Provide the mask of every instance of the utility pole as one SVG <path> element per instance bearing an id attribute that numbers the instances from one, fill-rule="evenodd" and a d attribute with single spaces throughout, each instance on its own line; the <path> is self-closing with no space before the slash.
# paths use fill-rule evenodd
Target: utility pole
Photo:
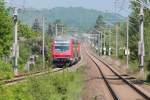
<path id="1" fill-rule="evenodd" d="M 129 38 L 129 18 L 127 18 L 127 24 L 126 24 L 127 26 L 126 30 L 127 28 L 126 34 L 127 32 L 126 37 L 126 59 L 127 63 L 126 61 L 127 66 L 127 70 L 128 68 L 129 56 L 129 42 L 128 44 Z"/>
<path id="2" fill-rule="evenodd" d="M 62 36 L 64 32 L 64 27 L 62 25 Z"/>
<path id="3" fill-rule="evenodd" d="M 14 25 L 14 29 L 13 38 L 14 38 L 13 45 L 13 59 L 14 63 L 13 70 L 15 75 L 18 75 L 18 62 L 19 52 L 18 41 L 17 37 L 18 38 L 17 36 L 18 32 L 18 8 L 16 7 L 14 7 L 13 18 Z"/>
<path id="4" fill-rule="evenodd" d="M 116 53 L 116 57 L 118 57 L 118 27 L 117 23 L 115 27 L 116 29 L 116 40 L 115 45 L 116 43 L 116 51 L 115 49 Z M 117 5 L 117 1 L 119 0 L 115 0 L 114 3 L 115 9 L 114 13 L 115 13 L 116 16 L 117 14 L 116 15 L 117 8 L 116 10 Z"/>
<path id="5" fill-rule="evenodd" d="M 104 35 L 104 45 L 103 49 L 104 51 L 104 55 L 106 55 L 106 44 L 105 35 L 105 31 L 103 35 Z"/>
<path id="6" fill-rule="evenodd" d="M 45 18 L 43 16 L 42 20 L 43 24 L 43 40 L 42 38 L 43 42 L 43 47 L 42 51 L 43 61 L 43 70 L 45 67 Z"/>
<path id="7" fill-rule="evenodd" d="M 111 28 L 109 31 L 109 49 L 108 54 L 110 57 L 111 53 Z"/>
<path id="8" fill-rule="evenodd" d="M 116 57 L 118 57 L 118 25 L 116 23 Z"/>
<path id="9" fill-rule="evenodd" d="M 100 32 L 97 36 L 98 42 L 98 55 L 100 55 Z"/>
<path id="10" fill-rule="evenodd" d="M 144 72 L 144 58 L 145 54 L 144 45 L 144 15 L 143 6 L 141 3 L 140 12 L 140 19 L 139 17 L 140 21 L 140 38 L 138 51 L 140 52 L 138 52 L 140 57 L 140 62 L 141 72 Z"/>
<path id="11" fill-rule="evenodd" d="M 102 41 L 103 41 L 102 38 L 102 32 L 101 32 L 97 30 L 95 30 L 99 33 L 97 34 L 98 44 L 98 51 L 99 55 L 102 55 L 102 49 L 103 51 L 102 44 L 103 46 Z"/>
<path id="12" fill-rule="evenodd" d="M 96 52 L 96 37 L 94 33 L 94 48 Z"/>
<path id="13" fill-rule="evenodd" d="M 58 28 L 56 27 L 58 27 L 56 23 L 55 30 L 55 34 L 57 38 L 58 32 Z"/>
<path id="14" fill-rule="evenodd" d="M 98 34 L 96 34 L 97 43 L 98 55 L 100 55 L 100 40 L 101 42 L 100 37 L 101 32 L 97 30 L 96 30 Z"/>
<path id="15" fill-rule="evenodd" d="M 99 55 L 101 55 L 101 32 L 99 32 Z"/>
<path id="16" fill-rule="evenodd" d="M 104 53 L 102 52 L 103 50 L 103 41 L 102 37 L 103 35 L 101 31 L 100 36 L 101 46 L 100 51 L 101 55 Z"/>

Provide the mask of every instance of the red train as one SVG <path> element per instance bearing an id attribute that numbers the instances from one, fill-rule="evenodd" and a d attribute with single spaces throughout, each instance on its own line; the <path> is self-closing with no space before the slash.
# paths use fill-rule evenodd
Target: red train
<path id="1" fill-rule="evenodd" d="M 78 39 L 72 38 L 67 39 L 61 38 L 57 38 L 55 39 L 54 40 L 52 46 L 52 53 L 53 63 L 56 65 L 69 65 L 69 66 L 79 61 L 80 59 L 80 41 Z"/>

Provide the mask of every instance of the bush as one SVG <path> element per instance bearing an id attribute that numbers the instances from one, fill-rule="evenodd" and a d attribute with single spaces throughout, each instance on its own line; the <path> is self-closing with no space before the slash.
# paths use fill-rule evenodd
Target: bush
<path id="1" fill-rule="evenodd" d="M 149 73 L 148 72 L 147 79 L 147 80 L 150 84 L 150 61 L 148 61 L 147 64 L 147 66 L 146 66 Z"/>
<path id="2" fill-rule="evenodd" d="M 0 61 L 0 78 L 3 79 L 9 79 L 13 77 L 12 66 L 13 65 L 3 62 L 5 61 Z"/>
<path id="3" fill-rule="evenodd" d="M 29 82 L 29 88 L 28 86 L 29 92 L 31 94 L 34 99 L 35 100 L 77 100 L 82 88 L 82 84 L 78 82 L 81 82 L 81 73 L 77 72 L 73 73 L 67 72 L 62 72 L 64 73 L 59 73 L 55 74 L 47 75 L 43 77 L 37 78 L 30 78 L 28 84 Z"/>
<path id="4" fill-rule="evenodd" d="M 147 77 L 147 82 L 149 82 L 150 84 L 150 72 Z"/>

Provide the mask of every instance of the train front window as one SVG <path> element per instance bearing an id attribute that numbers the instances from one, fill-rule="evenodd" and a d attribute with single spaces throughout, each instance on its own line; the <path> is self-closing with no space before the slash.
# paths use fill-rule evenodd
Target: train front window
<path id="1" fill-rule="evenodd" d="M 55 46 L 55 51 L 61 52 L 68 51 L 69 50 L 69 46 Z"/>

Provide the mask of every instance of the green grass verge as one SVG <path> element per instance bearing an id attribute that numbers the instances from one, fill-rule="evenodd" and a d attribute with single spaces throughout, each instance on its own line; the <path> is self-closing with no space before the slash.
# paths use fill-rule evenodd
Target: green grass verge
<path id="1" fill-rule="evenodd" d="M 82 69 L 81 69 L 74 72 L 68 72 L 66 69 L 65 71 L 61 73 L 49 74 L 39 77 L 29 78 L 26 79 L 28 80 L 23 83 L 18 84 L 13 86 L 5 87 L 0 86 L 0 100 L 79 100 L 81 91 L 83 86 L 83 78 Z"/>

